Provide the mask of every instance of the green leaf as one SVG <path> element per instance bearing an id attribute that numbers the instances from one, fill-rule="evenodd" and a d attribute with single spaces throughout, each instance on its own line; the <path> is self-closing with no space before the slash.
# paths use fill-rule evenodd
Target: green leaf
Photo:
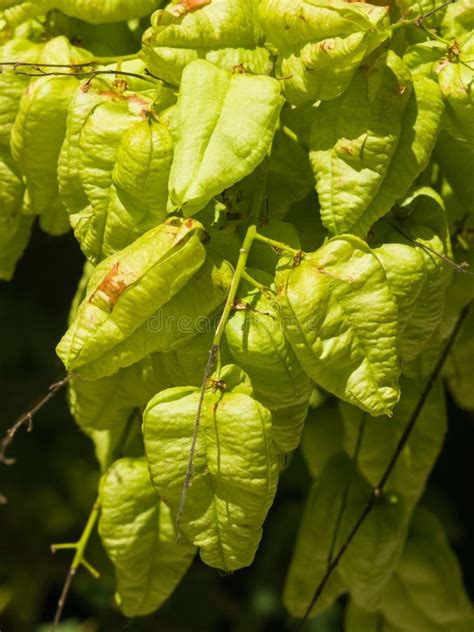
<path id="1" fill-rule="evenodd" d="M 323 225 L 334 234 L 346 232 L 359 222 L 374 199 L 384 182 L 401 135 L 402 120 L 411 92 L 411 77 L 409 71 L 398 56 L 390 51 L 370 64 L 366 64 L 355 72 L 352 82 L 342 96 L 337 99 L 322 103 L 314 111 L 310 144 L 310 157 L 316 179 Z"/>
<path id="2" fill-rule="evenodd" d="M 102 481 L 100 494 L 102 506 L 99 528 L 100 535 L 105 548 L 115 567 L 117 578 L 117 601 L 124 614 L 129 617 L 142 616 L 152 613 L 170 596 L 190 566 L 196 549 L 185 541 L 176 542 L 175 527 L 168 507 L 160 500 L 151 484 L 145 459 L 121 459 L 114 464 Z"/>
<path id="3" fill-rule="evenodd" d="M 171 383 L 170 386 L 193 386 L 200 387 L 203 382 L 205 369 L 208 362 L 218 318 L 214 319 L 210 319 L 206 322 L 202 321 L 202 330 L 184 344 L 172 351 L 160 354 L 160 362 L 164 369 Z M 231 363 L 232 359 L 224 339 L 220 349 L 221 360 L 223 364 Z"/>
<path id="4" fill-rule="evenodd" d="M 361 235 L 365 235 L 375 221 L 384 216 L 398 200 L 404 196 L 414 181 L 427 165 L 435 144 L 440 125 L 442 112 L 444 107 L 439 88 L 435 82 L 421 75 L 413 75 L 413 89 L 410 95 L 403 119 L 400 137 L 397 147 L 390 162 L 390 166 L 384 180 L 375 196 L 358 221 L 350 228 L 351 232 Z"/>
<path id="5" fill-rule="evenodd" d="M 457 140 L 445 131 L 441 130 L 434 152 L 434 158 L 439 165 L 444 176 L 448 181 L 453 191 L 460 203 L 464 206 L 466 211 L 474 213 L 474 180 L 470 176 L 474 169 L 474 148 L 466 142 Z"/>
<path id="6" fill-rule="evenodd" d="M 436 70 L 441 92 L 446 103 L 447 130 L 457 139 L 467 143 L 472 147 L 474 140 L 474 107 L 473 90 L 474 74 L 471 64 L 474 51 L 474 46 L 471 42 L 472 38 L 468 38 L 466 42 L 461 44 L 459 53 L 454 57 L 447 56 L 441 61 Z"/>
<path id="7" fill-rule="evenodd" d="M 285 96 L 289 102 L 298 105 L 305 102 L 334 99 L 346 90 L 356 70 L 366 56 L 380 45 L 388 36 L 386 16 L 387 8 L 359 3 L 351 4 L 337 0 L 263 0 L 260 5 L 260 14 L 262 25 L 268 40 L 278 48 L 277 76 L 282 77 Z"/>
<path id="8" fill-rule="evenodd" d="M 374 248 L 374 252 L 382 263 L 398 306 L 399 337 L 398 344 L 401 359 L 404 363 L 414 360 L 428 343 L 441 322 L 445 307 L 445 294 L 452 275 L 451 270 L 441 257 L 451 255 L 446 214 L 443 202 L 437 193 L 427 187 L 422 187 L 412 192 L 404 201 L 396 218 L 389 222 L 382 221 L 374 227 L 374 246 L 381 241 L 382 245 Z"/>
<path id="9" fill-rule="evenodd" d="M 301 441 L 301 451 L 311 476 L 316 479 L 321 475 L 324 469 L 331 458 L 343 451 L 344 427 L 342 418 L 335 401 L 329 401 L 315 409 L 310 408 L 306 419 Z"/>
<path id="10" fill-rule="evenodd" d="M 112 374 L 122 366 L 128 366 L 151 352 L 153 348 L 132 348 L 129 355 L 120 350 L 120 344 L 130 338 L 141 326 L 148 327 L 149 334 L 153 335 L 153 324 L 149 321 L 163 305 L 170 301 L 188 282 L 204 263 L 205 251 L 201 241 L 203 234 L 202 226 L 194 220 L 185 221 L 175 218 L 149 231 L 128 247 L 99 264 L 90 278 L 86 297 L 80 306 L 74 321 L 58 346 L 58 354 L 65 364 L 67 369 L 93 378 Z"/>
<path id="11" fill-rule="evenodd" d="M 9 160 L 0 155 L 0 280 L 10 280 L 13 276 L 17 262 L 21 256 L 29 240 L 33 218 L 26 216 L 22 214 L 23 207 L 24 187 L 21 179 Z"/>
<path id="12" fill-rule="evenodd" d="M 90 112 L 98 105 L 111 99 L 107 94 L 108 84 L 100 78 L 96 78 L 86 87 L 82 84 L 78 85 L 70 102 L 67 118 L 66 133 L 58 160 L 57 170 L 59 189 L 63 201 L 70 213 L 76 213 L 88 205 L 88 199 L 82 184 L 80 174 L 80 153 L 79 140 L 82 130 Z"/>
<path id="13" fill-rule="evenodd" d="M 354 455 L 358 443 L 357 467 L 370 484 L 376 487 L 396 449 L 398 442 L 410 419 L 417 405 L 426 381 L 420 375 L 417 379 L 401 378 L 401 397 L 391 418 L 385 417 L 375 419 L 354 407 L 341 402 L 340 409 L 344 422 L 344 445 L 348 455 Z M 405 499 L 407 512 L 412 509 L 424 491 L 428 477 L 441 450 L 447 428 L 446 409 L 442 383 L 438 381 L 425 402 L 411 435 L 399 458 L 387 484 L 390 490 L 402 495 Z"/>
<path id="14" fill-rule="evenodd" d="M 284 334 L 284 329 L 280 318 L 278 302 L 270 295 L 266 296 L 248 284 L 242 284 L 239 296 L 243 309 L 235 311 L 226 326 L 226 338 L 230 352 L 234 360 L 249 376 L 256 399 L 272 412 L 272 427 L 273 439 L 278 449 L 283 452 L 288 452 L 297 448 L 308 407 L 311 388 L 309 381 Z M 272 276 L 250 269 L 249 271 L 259 282 L 270 285 L 272 281 Z"/>
<path id="15" fill-rule="evenodd" d="M 306 254 L 299 266 L 283 258 L 277 277 L 278 296 L 286 334 L 299 360 L 309 377 L 328 391 L 374 415 L 390 414 L 399 398 L 397 347 L 397 307 L 381 264 L 364 241 L 348 235 L 330 241 L 313 253 Z"/>
<path id="16" fill-rule="evenodd" d="M 467 410 L 474 410 L 474 395 L 473 388 L 474 368 L 472 360 L 474 349 L 474 312 L 471 307 L 470 313 L 464 324 L 461 332 L 451 350 L 444 368 L 444 372 L 450 391 L 458 405 Z"/>
<path id="17" fill-rule="evenodd" d="M 59 235 L 69 230 L 69 221 L 64 207 L 59 197 L 57 171 L 57 162 L 66 131 L 67 110 L 78 81 L 73 77 L 54 77 L 46 76 L 31 80 L 27 90 L 22 96 L 19 108 L 11 133 L 11 145 L 12 155 L 25 177 L 31 212 L 40 215 L 40 226 L 47 232 L 53 235 Z M 87 52 L 72 47 L 66 38 L 58 37 L 49 41 L 42 50 L 39 61 L 45 63 L 79 63 L 90 58 Z"/>
<path id="18" fill-rule="evenodd" d="M 83 429 L 108 430 L 117 425 L 124 424 L 133 412 L 145 407 L 149 400 L 158 392 L 170 387 L 171 383 L 165 370 L 161 365 L 161 357 L 157 354 L 153 354 L 136 364 L 122 369 L 112 375 L 94 381 L 73 378 L 70 382 L 68 392 L 70 410 L 76 421 Z"/>
<path id="19" fill-rule="evenodd" d="M 228 572 L 251 564 L 261 537 L 262 524 L 273 501 L 278 477 L 277 460 L 272 447 L 270 412 L 252 398 L 249 389 L 237 367 L 228 364 L 219 375 L 225 383 L 225 390 L 209 391 L 205 395 L 193 467 L 192 483 L 187 492 L 186 502 L 181 520 L 181 527 L 185 536 L 200 549 L 201 558 L 205 563 Z M 150 401 L 144 415 L 144 439 L 153 485 L 175 514 L 178 508 L 185 476 L 200 393 L 198 388 L 181 387 L 166 390 Z"/>
<path id="20" fill-rule="evenodd" d="M 294 226 L 290 223 L 272 219 L 264 222 L 259 226 L 258 231 L 261 235 L 281 242 L 297 250 L 301 248 L 301 245 L 298 233 Z M 279 254 L 262 242 L 255 241 L 252 245 L 247 261 L 248 267 L 260 270 L 272 276 L 274 276 L 279 257 Z M 271 285 L 271 279 L 264 280 L 264 284 Z M 243 240 L 244 234 L 241 235 Z"/>
<path id="21" fill-rule="evenodd" d="M 463 588 L 461 573 L 458 563 L 450 547 L 442 527 L 438 520 L 425 509 L 417 509 L 405 547 L 396 572 L 385 589 L 380 608 L 387 620 L 407 632 L 459 632 L 471 629 L 473 621 L 470 605 Z"/>
<path id="22" fill-rule="evenodd" d="M 4 66 L 0 75 L 0 146 L 3 148 L 9 148 L 11 131 L 17 112 L 21 98 L 27 87 L 30 78 L 16 74 L 12 67 Z M 7 42 L 0 48 L 0 62 L 7 62 L 15 61 L 29 63 L 38 62 L 40 57 L 41 45 L 22 38 L 18 38 Z"/>
<path id="23" fill-rule="evenodd" d="M 371 491 L 365 480 L 358 474 L 353 465 L 345 455 L 336 455 L 329 461 L 317 480 L 312 486 L 301 524 L 295 549 L 284 589 L 284 603 L 293 616 L 302 616 L 326 570 L 328 564 L 342 544 L 366 505 Z M 330 605 L 339 594 L 349 589 L 357 601 L 372 608 L 376 607 L 382 590 L 394 569 L 402 549 L 405 534 L 403 502 L 400 498 L 393 500 L 385 498 L 372 510 L 348 548 L 323 593 L 317 606 L 312 612 L 313 616 Z"/>
<path id="24" fill-rule="evenodd" d="M 387 622 L 381 612 L 370 612 L 359 607 L 352 599 L 346 608 L 344 626 L 344 632 L 403 632 L 402 629 Z"/>
<path id="25" fill-rule="evenodd" d="M 142 55 L 152 73 L 173 84 L 180 84 L 182 73 L 186 65 L 197 59 L 205 59 L 227 71 L 231 71 L 235 68 L 243 69 L 252 74 L 270 74 L 272 67 L 271 52 L 262 46 L 263 37 L 256 14 L 258 5 L 252 0 L 214 0 L 198 2 L 195 10 L 185 11 L 186 2 L 168 5 L 164 10 L 156 12 L 152 17 L 152 27 L 144 33 Z"/>
<path id="26" fill-rule="evenodd" d="M 122 227 L 116 217 L 117 213 L 109 213 L 111 189 L 113 183 L 112 171 L 117 160 L 118 151 L 125 133 L 140 120 L 140 109 L 146 108 L 150 101 L 140 98 L 138 106 L 127 99 L 98 103 L 89 113 L 83 124 L 78 141 L 79 145 L 78 163 L 79 175 L 82 188 L 90 204 L 71 216 L 71 224 L 83 251 L 94 264 L 115 251 L 107 241 L 107 236 L 117 234 Z M 125 225 L 124 232 L 127 237 L 131 229 Z"/>
<path id="27" fill-rule="evenodd" d="M 169 181 L 170 197 L 168 208 L 169 212 L 180 208 L 186 216 L 192 215 L 204 208 L 211 199 L 249 174 L 258 166 L 270 149 L 282 103 L 279 82 L 270 77 L 241 74 L 231 74 L 204 60 L 197 60 L 187 65 L 183 73 L 176 113 L 173 123 L 175 142 L 175 152 Z"/>
<path id="28" fill-rule="evenodd" d="M 274 137 L 271 154 L 268 165 L 267 188 L 267 204 L 270 217 L 277 219 L 285 217 L 292 204 L 305 198 L 314 188 L 314 181 L 307 151 L 294 136 L 293 132 L 288 126 L 291 113 L 286 116 L 283 110 L 282 115 L 283 128 L 277 131 Z"/>

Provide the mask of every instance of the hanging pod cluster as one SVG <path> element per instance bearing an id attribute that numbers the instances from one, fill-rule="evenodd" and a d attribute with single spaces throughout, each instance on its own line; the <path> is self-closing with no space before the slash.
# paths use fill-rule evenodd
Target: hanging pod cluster
<path id="1" fill-rule="evenodd" d="M 474 281 L 462 271 L 474 261 L 473 214 L 472 38 L 468 3 L 448 6 L 430 16 L 430 29 L 420 30 L 419 3 L 403 0 L 390 8 L 338 0 L 145 0 L 0 2 L 0 230 L 0 278 L 9 280 L 27 243 L 35 215 L 44 231 L 57 236 L 71 229 L 87 261 L 71 308 L 69 326 L 56 350 L 70 375 L 69 407 L 80 428 L 92 438 L 101 468 L 99 533 L 117 573 L 117 602 L 128 617 L 154 612 L 174 590 L 198 553 L 205 564 L 229 573 L 252 564 L 284 469 L 299 448 L 312 479 L 282 597 L 291 616 L 304 617 L 314 592 L 386 469 L 461 310 L 474 298 Z M 465 632 L 471 617 L 457 564 L 438 520 L 418 505 L 447 430 L 442 382 L 437 379 L 375 506 L 337 566 L 310 616 L 329 608 L 340 595 L 350 593 L 345 625 L 346 632 Z M 457 403 L 472 411 L 472 314 L 444 364 L 444 376 Z M 98 58 L 94 43 L 99 33 L 140 35 L 141 51 L 117 50 L 116 57 Z M 79 47 L 57 31 L 58 14 L 64 26 L 84 34 Z"/>

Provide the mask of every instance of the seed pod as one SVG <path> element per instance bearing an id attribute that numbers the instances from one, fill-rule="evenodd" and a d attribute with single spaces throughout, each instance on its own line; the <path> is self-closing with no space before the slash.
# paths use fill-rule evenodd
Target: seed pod
<path id="1" fill-rule="evenodd" d="M 252 562 L 261 537 L 263 522 L 272 503 L 276 489 L 278 473 L 277 459 L 272 447 L 270 412 L 253 399 L 242 372 L 232 365 L 228 365 L 222 370 L 216 390 L 209 389 L 206 393 L 202 410 L 200 428 L 194 457 L 192 483 L 188 490 L 181 522 L 182 533 L 195 545 L 200 547 L 200 555 L 204 562 L 227 572 L 247 566 Z M 164 391 L 151 400 L 144 414 L 144 429 L 145 447 L 153 484 L 174 515 L 179 506 L 187 465 L 200 393 L 198 388 L 180 387 Z"/>

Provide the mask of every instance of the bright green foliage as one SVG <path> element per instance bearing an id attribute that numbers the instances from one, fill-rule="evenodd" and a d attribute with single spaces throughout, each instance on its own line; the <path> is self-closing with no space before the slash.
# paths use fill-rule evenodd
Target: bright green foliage
<path id="1" fill-rule="evenodd" d="M 6 6 L 17 5 L 6 11 L 6 19 L 13 25 L 42 14 L 52 9 L 59 9 L 68 15 L 96 24 L 122 21 L 148 14 L 161 4 L 161 0 L 103 0 L 99 6 L 95 0 L 28 0 L 24 1 L 6 0 Z"/>
<path id="2" fill-rule="evenodd" d="M 174 123 L 175 151 L 170 176 L 170 198 L 169 211 L 182 210 L 186 217 L 204 208 L 211 198 L 253 171 L 269 151 L 283 101 L 280 95 L 280 86 L 274 78 L 226 72 L 206 61 L 196 60 L 188 65 L 183 74 Z"/>
<path id="3" fill-rule="evenodd" d="M 194 547 L 183 541 L 177 544 L 175 528 L 169 509 L 159 498 L 151 484 L 145 459 L 120 459 L 107 473 L 101 486 L 102 511 L 99 528 L 101 537 L 108 554 L 115 565 L 117 577 L 117 601 L 124 613 L 130 617 L 148 614 L 154 611 L 167 599 L 191 564 L 195 551 Z"/>
<path id="4" fill-rule="evenodd" d="M 327 390 L 375 415 L 390 414 L 399 397 L 396 340 L 397 309 L 383 269 L 377 258 L 363 241 L 351 236 L 345 236 L 330 241 L 316 252 L 306 255 L 299 266 L 292 268 L 284 258 L 277 277 L 278 300 L 281 306 L 286 333 L 301 364 L 311 378 Z"/>
<path id="5" fill-rule="evenodd" d="M 200 549 L 201 558 L 208 564 L 229 572 L 250 565 L 261 537 L 262 523 L 274 497 L 277 481 L 277 461 L 272 445 L 270 412 L 251 397 L 251 391 L 242 374 L 235 366 L 228 365 L 221 373 L 224 384 L 222 392 L 218 385 L 205 395 L 201 420 L 201 430 L 194 459 L 194 474 L 181 521 L 181 527 L 185 536 Z M 153 484 L 161 496 L 175 513 L 178 509 L 199 396 L 199 390 L 190 386 L 164 390 L 150 401 L 144 415 L 144 430 L 145 446 Z"/>
<path id="6" fill-rule="evenodd" d="M 283 326 L 280 320 L 277 301 L 255 289 L 243 286 L 240 295 L 242 306 L 229 320 L 226 330 L 226 337 L 230 352 L 234 360 L 247 374 L 250 378 L 255 397 L 272 412 L 272 427 L 273 439 L 278 449 L 284 452 L 289 452 L 297 447 L 307 413 L 310 394 L 310 382 L 285 336 Z M 258 274 L 249 269 L 260 282 L 271 284 L 271 276 L 262 273 Z M 270 374 L 272 379 L 268 380 Z"/>
<path id="7" fill-rule="evenodd" d="M 463 273 L 474 264 L 474 137 L 472 96 L 473 12 L 468 0 L 440 9 L 436 0 L 399 0 L 391 7 L 337 0 L 117 0 L 0 0 L 0 121 L 0 279 L 9 280 L 28 241 L 35 215 L 42 230 L 57 236 L 71 229 L 87 261 L 72 304 L 69 327 L 56 349 L 69 375 L 69 408 L 80 428 L 93 440 L 102 475 L 100 534 L 117 571 L 119 606 L 128 617 L 151 613 L 166 600 L 190 565 L 197 547 L 204 563 L 229 573 L 253 563 L 263 526 L 288 463 L 312 480 L 282 598 L 291 616 L 303 616 L 320 579 L 371 499 L 377 499 L 343 556 L 310 616 L 326 610 L 339 596 L 348 593 L 346 632 L 464 632 L 472 628 L 458 569 L 437 520 L 417 507 L 445 438 L 446 416 L 442 380 L 432 372 L 463 308 L 474 299 L 474 277 Z M 449 353 L 442 373 L 457 404 L 473 410 L 474 319 L 471 313 Z M 418 416 L 405 446 L 395 453 L 414 411 Z M 385 474 L 394 454 L 399 454 L 386 481 Z M 306 470 L 294 452 L 300 443 Z"/>
<path id="8" fill-rule="evenodd" d="M 194 2 L 185 1 L 170 5 L 152 16 L 152 27 L 144 34 L 142 55 L 151 71 L 172 84 L 180 84 L 182 71 L 189 63 L 197 59 L 205 59 L 227 71 L 242 68 L 253 74 L 269 74 L 272 69 L 271 52 L 262 46 L 263 34 L 257 19 L 257 2 L 249 0 L 199 0 Z M 202 6 L 197 12 L 186 10 L 186 6 Z"/>
<path id="9" fill-rule="evenodd" d="M 338 234 L 349 230 L 361 220 L 383 184 L 400 138 L 403 117 L 411 92 L 411 79 L 409 71 L 398 56 L 390 51 L 386 56 L 378 57 L 372 65 L 367 65 L 356 71 L 349 87 L 337 100 L 322 103 L 315 110 L 311 133 L 310 156 L 315 173 L 323 223 L 333 233 Z"/>
<path id="10" fill-rule="evenodd" d="M 201 242 L 202 226 L 193 220 L 183 221 L 176 218 L 150 231 L 122 252 L 103 261 L 94 271 L 89 280 L 86 297 L 79 308 L 77 314 L 68 331 L 58 347 L 58 352 L 69 369 L 75 371 L 82 369 L 82 374 L 92 373 L 95 377 L 112 374 L 122 366 L 127 366 L 145 355 L 145 349 L 137 349 L 134 344 L 128 351 L 119 346 L 155 315 L 158 310 L 179 292 L 204 263 L 205 251 Z M 149 329 L 151 334 L 153 328 L 150 323 Z M 92 368 L 85 368 L 92 363 Z M 112 351 L 118 346 L 117 352 Z"/>
<path id="11" fill-rule="evenodd" d="M 58 157 L 65 133 L 67 109 L 77 82 L 74 78 L 40 77 L 31 83 L 21 99 L 17 116 L 11 132 L 11 148 L 13 157 L 24 174 L 29 198 L 29 210 L 33 213 L 41 216 L 41 224 L 44 230 L 54 235 L 63 233 L 69 229 L 69 223 L 58 192 L 58 183 L 56 170 Z M 79 63 L 88 58 L 87 52 L 72 48 L 65 38 L 58 37 L 48 43 L 41 52 L 39 61 L 46 63 L 56 63 L 60 60 L 70 63 Z"/>
<path id="12" fill-rule="evenodd" d="M 386 21 L 387 8 L 360 4 L 348 4 L 342 1 L 310 0 L 263 0 L 260 6 L 260 14 L 264 30 L 271 43 L 277 46 L 280 54 L 277 70 L 279 76 L 283 77 L 285 95 L 290 103 L 297 104 L 307 101 L 312 101 L 333 99 L 343 93 L 348 86 L 354 73 L 364 58 L 387 38 Z"/>
<path id="13" fill-rule="evenodd" d="M 0 279 L 8 281 L 12 278 L 17 261 L 21 256 L 30 236 L 32 218 L 21 214 L 24 201 L 24 188 L 19 176 L 9 160 L 0 156 L 0 205 L 1 209 L 0 220 Z"/>
<path id="14" fill-rule="evenodd" d="M 444 313 L 446 288 L 451 278 L 450 270 L 436 253 L 442 256 L 450 256 L 450 250 L 446 214 L 442 200 L 436 192 L 426 187 L 422 187 L 414 192 L 404 200 L 398 217 L 391 222 L 384 220 L 375 226 L 375 244 L 379 238 L 384 244 L 373 249 L 385 269 L 390 286 L 398 304 L 399 337 L 398 341 L 400 355 L 403 361 L 411 361 L 417 357 L 433 335 L 440 323 Z M 430 249 L 426 250 L 416 245 L 417 243 Z"/>

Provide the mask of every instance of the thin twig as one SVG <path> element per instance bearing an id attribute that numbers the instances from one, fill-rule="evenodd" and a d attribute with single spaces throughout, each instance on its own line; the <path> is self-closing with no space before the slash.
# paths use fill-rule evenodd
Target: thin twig
<path id="1" fill-rule="evenodd" d="M 15 459 L 6 457 L 6 453 L 16 434 L 23 425 L 28 424 L 28 431 L 32 431 L 32 421 L 35 414 L 41 409 L 68 383 L 72 376 L 68 375 L 63 379 L 49 386 L 48 393 L 42 397 L 40 401 L 32 408 L 21 415 L 7 431 L 0 445 L 0 461 L 6 465 L 11 465 L 15 463 Z"/>
<path id="2" fill-rule="evenodd" d="M 38 73 L 15 70 L 15 74 L 23 76 L 33 77 L 56 76 L 69 76 L 78 78 L 93 77 L 101 75 L 115 75 L 132 77 L 155 84 L 155 82 L 148 76 L 126 71 L 110 70 L 93 70 L 85 72 L 63 72 L 59 71 L 41 72 L 36 72 Z"/>
<path id="3" fill-rule="evenodd" d="M 349 496 L 353 481 L 353 477 L 351 476 L 346 485 L 342 495 L 341 505 L 337 517 L 328 557 L 327 563 L 330 564 L 334 557 L 334 553 L 340 530 L 342 524 L 342 520 L 346 509 Z M 364 436 L 367 414 L 364 414 L 359 426 L 359 429 L 356 444 L 352 458 L 353 467 L 356 468 Z"/>
<path id="4" fill-rule="evenodd" d="M 192 440 L 185 478 L 183 486 L 179 505 L 176 516 L 176 539 L 178 543 L 181 538 L 180 523 L 186 500 L 187 492 L 190 486 L 191 480 L 193 473 L 193 465 L 198 435 L 200 426 L 200 422 L 205 395 L 209 380 L 212 374 L 215 361 L 218 351 L 219 346 L 215 343 L 211 349 L 205 370 L 194 425 Z"/>
<path id="5" fill-rule="evenodd" d="M 391 227 L 406 239 L 415 245 L 428 252 L 434 255 L 458 272 L 470 276 L 474 276 L 474 272 L 469 270 L 469 264 L 465 263 L 458 264 L 454 261 L 445 255 L 435 250 L 429 246 L 420 242 L 412 237 L 401 229 L 395 224 L 386 218 Z"/>
<path id="6" fill-rule="evenodd" d="M 330 564 L 328 565 L 325 573 L 315 591 L 302 620 L 296 624 L 294 631 L 299 632 L 303 628 L 326 585 L 339 563 L 345 552 L 382 494 L 386 483 L 410 437 L 422 409 L 441 371 L 450 351 L 469 312 L 472 303 L 468 303 L 461 312 L 454 328 L 422 392 L 415 408 L 399 440 L 391 458 L 377 485 L 373 488 L 367 503 L 353 527 Z"/>
<path id="7" fill-rule="evenodd" d="M 448 0 L 443 3 L 423 14 L 412 18 L 403 18 L 396 22 L 391 26 L 391 30 L 396 30 L 403 27 L 413 25 L 419 27 L 422 25 L 423 21 L 427 19 L 436 13 L 446 8 L 451 4 L 452 4 L 458 0 Z"/>

